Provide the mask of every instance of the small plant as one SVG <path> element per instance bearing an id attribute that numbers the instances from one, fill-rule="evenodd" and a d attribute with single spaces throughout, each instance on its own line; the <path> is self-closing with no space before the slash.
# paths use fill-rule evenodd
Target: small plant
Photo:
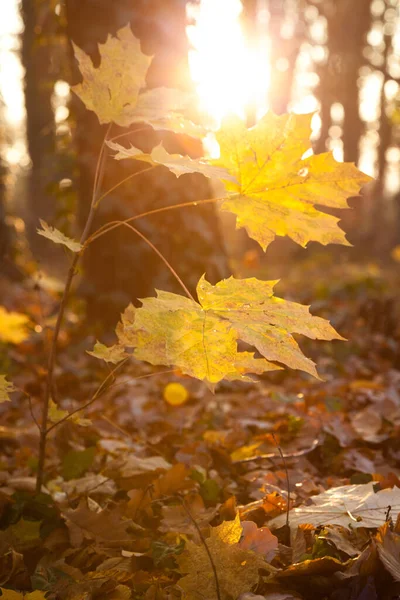
<path id="1" fill-rule="evenodd" d="M 330 153 L 302 158 L 310 148 L 311 115 L 275 115 L 269 112 L 250 130 L 240 118 L 228 118 L 215 134 L 220 148 L 219 159 L 194 159 L 176 154 L 169 154 L 160 143 L 148 154 L 133 146 L 126 148 L 112 137 L 112 123 L 126 128 L 135 123 L 145 123 L 157 130 L 166 130 L 199 138 L 205 135 L 205 128 L 186 119 L 185 112 L 191 101 L 190 97 L 179 90 L 160 88 L 145 90 L 145 78 L 152 58 L 142 54 L 139 42 L 127 26 L 99 47 L 101 59 L 100 68 L 94 68 L 90 58 L 75 46 L 75 54 L 84 80 L 73 89 L 89 109 L 97 113 L 100 123 L 109 125 L 98 160 L 89 215 L 79 242 L 68 238 L 64 234 L 42 222 L 39 234 L 67 247 L 74 257 L 67 276 L 49 353 L 47 378 L 41 418 L 37 492 L 42 486 L 48 432 L 72 415 L 62 414 L 49 426 L 49 410 L 56 410 L 51 397 L 58 339 L 69 293 L 79 260 L 92 241 L 118 227 L 125 227 L 144 240 L 161 258 L 182 287 L 184 296 L 158 290 L 156 297 L 143 299 L 140 309 L 128 305 L 116 330 L 118 342 L 109 349 L 98 342 L 91 354 L 110 363 L 118 364 L 130 355 L 155 365 L 168 365 L 202 381 L 212 390 L 222 379 L 248 381 L 252 375 L 282 368 L 277 363 L 318 376 L 313 362 L 303 355 L 292 334 L 302 334 L 312 339 L 343 339 L 326 320 L 310 315 L 308 307 L 275 297 L 273 291 L 276 282 L 230 278 L 211 285 L 203 275 L 197 285 L 197 299 L 193 297 L 176 271 L 145 236 L 132 224 L 142 218 L 168 210 L 214 202 L 223 210 L 236 214 L 237 227 L 243 228 L 265 250 L 276 236 L 288 236 L 304 247 L 310 242 L 349 244 L 335 217 L 321 211 L 315 207 L 346 208 L 348 197 L 358 194 L 361 186 L 370 179 L 351 164 L 338 164 Z M 155 209 L 128 219 L 107 224 L 92 233 L 91 229 L 96 209 L 110 191 L 101 194 L 102 177 L 106 159 L 106 148 L 113 150 L 115 160 L 137 160 L 147 163 L 143 170 L 132 175 L 131 179 L 162 164 L 178 177 L 194 171 L 223 182 L 225 190 L 223 196 Z M 237 351 L 239 339 L 256 348 L 262 358 L 256 358 L 253 352 Z M 2 375 L 0 400 L 4 400 L 13 388 Z M 110 378 L 106 379 L 86 406 L 96 399 Z"/>

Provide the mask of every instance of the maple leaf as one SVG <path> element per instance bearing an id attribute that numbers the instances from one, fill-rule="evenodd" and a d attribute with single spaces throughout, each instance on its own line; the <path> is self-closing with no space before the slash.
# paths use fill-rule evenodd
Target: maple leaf
<path id="1" fill-rule="evenodd" d="M 11 400 L 9 396 L 9 394 L 17 390 L 14 385 L 6 380 L 6 376 L 4 375 L 0 375 L 0 403 Z"/>
<path id="2" fill-rule="evenodd" d="M 76 58 L 84 81 L 72 88 L 84 103 L 88 109 L 94 111 L 98 117 L 101 124 L 113 122 L 121 126 L 129 126 L 132 122 L 132 116 L 138 97 L 140 89 L 145 87 L 145 77 L 152 58 L 143 54 L 140 49 L 140 41 L 133 35 L 129 25 L 116 32 L 116 38 L 109 35 L 105 43 L 99 45 L 99 50 L 101 61 L 98 69 L 94 68 L 91 58 L 73 43 Z"/>
<path id="3" fill-rule="evenodd" d="M 278 116 L 269 111 L 252 129 L 247 129 L 245 124 L 240 118 L 231 118 L 225 121 L 216 135 L 220 148 L 220 158 L 211 161 L 217 166 L 226 167 L 239 183 L 225 183 L 228 194 L 221 204 L 222 210 L 232 212 L 237 216 L 237 228 L 245 228 L 249 236 L 256 240 L 264 250 L 278 236 L 288 236 L 304 247 L 310 241 L 317 241 L 323 244 L 334 243 L 349 245 L 342 230 L 337 225 L 339 219 L 315 209 L 315 205 L 333 208 L 348 208 L 347 198 L 358 194 L 361 186 L 372 179 L 358 170 L 352 163 L 337 163 L 330 152 L 302 159 L 306 151 L 310 149 L 311 114 L 305 115 L 286 114 Z"/>
<path id="4" fill-rule="evenodd" d="M 193 124 L 184 114 L 193 103 L 193 95 L 176 89 L 163 87 L 145 90 L 147 71 L 153 58 L 141 53 L 140 42 L 133 34 L 129 25 L 116 32 L 116 37 L 109 36 L 104 44 L 98 44 L 101 61 L 98 68 L 94 67 L 90 57 L 73 43 L 75 55 L 83 78 L 83 82 L 71 88 L 84 103 L 87 109 L 95 112 L 101 124 L 113 122 L 123 127 L 140 122 L 149 124 L 156 130 L 167 130 L 200 138 L 206 134 L 203 127 Z"/>
<path id="5" fill-rule="evenodd" d="M 25 315 L 19 312 L 7 311 L 4 307 L 0 306 L 0 342 L 18 344 L 29 338 L 29 331 L 27 327 L 30 322 L 29 318 Z"/>
<path id="6" fill-rule="evenodd" d="M 250 591 L 259 582 L 259 569 L 273 571 L 272 567 L 265 562 L 261 556 L 249 550 L 242 549 L 238 544 L 243 531 L 238 514 L 234 521 L 225 521 L 217 527 L 211 529 L 211 536 L 205 540 L 216 570 L 219 586 L 221 600 L 235 599 L 243 593 Z M 179 586 L 184 592 L 186 598 L 196 600 L 201 597 L 213 600 L 218 598 L 215 577 L 208 553 L 203 544 L 199 545 L 187 540 L 184 552 L 176 558 L 181 572 L 184 576 L 179 582 Z"/>
<path id="7" fill-rule="evenodd" d="M 108 347 L 101 343 L 97 341 L 92 351 L 87 351 L 87 355 L 88 354 L 94 357 L 111 363 L 116 364 L 123 360 L 127 355 L 122 347 L 116 344 L 110 347 Z"/>
<path id="8" fill-rule="evenodd" d="M 298 525 L 307 523 L 317 526 L 331 524 L 341 525 L 345 527 L 354 527 L 377 528 L 385 523 L 389 505 L 391 509 L 391 516 L 395 520 L 400 512 L 400 489 L 396 487 L 392 489 L 387 488 L 374 493 L 374 482 L 365 484 L 341 486 L 311 497 L 312 505 L 294 508 L 289 514 L 291 527 L 296 529 Z M 286 522 L 286 515 L 280 515 L 267 524 L 271 527 L 280 527 Z"/>
<path id="9" fill-rule="evenodd" d="M 126 148 L 116 142 L 108 141 L 107 145 L 118 153 L 113 158 L 117 160 L 130 158 L 143 161 L 155 166 L 162 165 L 166 167 L 178 177 L 185 174 L 192 173 L 200 173 L 209 178 L 223 179 L 228 180 L 235 181 L 234 176 L 230 175 L 226 168 L 214 166 L 204 159 L 192 159 L 187 156 L 183 156 L 179 154 L 169 154 L 162 145 L 161 143 L 152 149 L 150 154 L 144 153 L 139 149 L 133 146 Z"/>
<path id="10" fill-rule="evenodd" d="M 257 374 L 281 368 L 269 361 L 280 362 L 292 368 L 305 371 L 317 377 L 315 364 L 303 355 L 291 333 L 300 333 L 314 339 L 342 339 L 325 319 L 310 315 L 308 307 L 273 297 L 274 281 L 265 282 L 252 278 L 239 280 L 232 277 L 213 286 L 203 276 L 197 286 L 198 302 L 169 292 L 157 291 L 157 298 L 143 298 L 141 309 L 129 306 L 122 317 L 122 322 L 116 329 L 121 345 L 135 347 L 134 354 L 136 358 L 155 364 L 175 365 L 184 373 L 205 381 L 212 386 L 224 378 L 230 379 L 249 380 L 244 374 L 251 373 Z M 266 358 L 255 358 L 252 352 L 238 352 L 237 347 L 238 338 L 253 346 Z"/>
<path id="11" fill-rule="evenodd" d="M 154 130 L 167 130 L 179 134 L 184 134 L 196 138 L 201 139 L 206 135 L 207 131 L 201 125 L 195 124 L 184 116 L 187 109 L 194 103 L 193 99 L 193 95 L 176 89 L 161 87 L 145 91 L 139 95 L 132 119 L 132 123 L 139 122 L 143 122 L 151 125 Z"/>
<path id="12" fill-rule="evenodd" d="M 66 236 L 59 230 L 50 226 L 44 221 L 40 218 L 40 222 L 42 229 L 37 228 L 37 233 L 45 238 L 49 239 L 55 243 L 64 245 L 73 252 L 80 252 L 83 246 L 78 242 Z"/>
<path id="13" fill-rule="evenodd" d="M 108 547 L 121 547 L 125 545 L 130 546 L 133 540 L 132 536 L 127 530 L 135 524 L 130 520 L 125 520 L 120 517 L 117 510 L 112 510 L 106 509 L 96 512 L 90 509 L 86 498 L 82 498 L 76 509 L 67 509 L 63 514 L 70 533 L 71 542 L 72 546 L 77 547 L 81 545 L 85 539 L 95 540 L 100 545 Z"/>

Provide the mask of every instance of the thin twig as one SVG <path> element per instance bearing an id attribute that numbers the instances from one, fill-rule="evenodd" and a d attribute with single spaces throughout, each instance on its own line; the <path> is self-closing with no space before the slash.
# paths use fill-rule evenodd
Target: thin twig
<path id="1" fill-rule="evenodd" d="M 291 498 L 290 489 L 290 482 L 289 477 L 286 460 L 284 455 L 283 454 L 281 447 L 278 443 L 274 433 L 272 431 L 272 437 L 280 455 L 281 459 L 282 459 L 286 477 L 287 491 L 287 498 L 286 521 L 286 525 L 288 529 L 289 527 L 289 518 Z"/>
<path id="2" fill-rule="evenodd" d="M 210 198 L 176 204 L 147 211 L 138 215 L 135 215 L 125 220 L 119 221 L 113 221 L 104 225 L 94 232 L 87 240 L 86 245 L 89 245 L 93 241 L 102 235 L 126 223 L 129 223 L 142 218 L 164 212 L 185 207 L 194 207 L 201 204 L 214 203 L 224 199 L 224 197 L 219 197 L 215 198 Z M 137 175 L 135 173 L 131 176 Z M 144 171 L 140 171 L 141 174 Z"/>
<path id="3" fill-rule="evenodd" d="M 149 167 L 136 172 L 131 174 L 120 181 L 105 192 L 97 199 L 96 204 L 97 205 L 107 196 L 112 192 L 123 184 L 127 181 L 146 172 L 153 170 L 157 165 L 153 165 Z"/>
<path id="4" fill-rule="evenodd" d="M 58 421 L 50 426 L 47 430 L 47 434 L 56 427 L 66 421 L 72 416 L 88 407 L 93 403 L 104 393 L 113 386 L 114 388 L 118 386 L 119 384 L 114 385 L 111 383 L 106 389 L 105 386 L 110 378 L 111 380 L 115 373 L 128 359 L 127 357 L 113 369 L 107 376 L 100 385 L 94 394 L 88 402 L 81 406 L 75 409 L 63 417 Z M 166 370 L 164 371 L 159 371 L 155 373 L 151 373 L 139 376 L 132 378 L 136 381 L 137 380 L 152 377 L 158 375 L 170 373 L 174 373 L 174 370 Z M 127 381 L 125 380 L 120 384 L 125 384 Z M 129 377 L 129 381 L 133 380 Z"/>
<path id="5" fill-rule="evenodd" d="M 53 334 L 48 360 L 48 365 L 46 382 L 42 412 L 42 417 L 40 429 L 39 450 L 37 474 L 36 487 L 36 492 L 39 493 L 42 487 L 43 482 L 46 447 L 48 415 L 50 402 L 53 386 L 53 377 L 57 352 L 57 345 L 66 306 L 73 278 L 76 272 L 76 268 L 83 250 L 75 255 L 68 272 Z M 94 217 L 96 205 L 96 197 L 101 186 L 101 182 L 104 164 L 103 162 L 105 142 L 111 129 L 110 123 L 104 138 L 99 155 L 96 167 L 93 190 L 90 208 L 87 220 L 79 243 L 83 245 L 88 237 Z"/>
<path id="6" fill-rule="evenodd" d="M 179 276 L 172 266 L 164 256 L 153 244 L 147 237 L 134 227 L 127 223 L 122 223 L 127 227 L 139 236 L 159 257 L 164 263 L 181 286 L 184 291 L 191 300 L 195 301 L 192 295 Z"/>
<path id="7" fill-rule="evenodd" d="M 209 560 L 213 573 L 215 582 L 216 592 L 218 600 L 221 600 L 221 594 L 218 576 L 217 571 L 212 555 L 204 537 L 199 526 L 186 505 L 184 498 L 180 498 L 183 507 L 186 513 L 192 522 L 196 530 L 205 549 L 208 556 Z"/>

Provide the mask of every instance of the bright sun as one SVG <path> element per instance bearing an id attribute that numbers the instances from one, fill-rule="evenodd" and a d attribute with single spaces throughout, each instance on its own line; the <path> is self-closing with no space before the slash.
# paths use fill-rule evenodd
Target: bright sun
<path id="1" fill-rule="evenodd" d="M 211 120 L 213 125 L 217 127 L 224 115 L 235 114 L 245 118 L 251 108 L 256 119 L 261 117 L 268 109 L 269 68 L 268 51 L 268 39 L 265 37 L 254 40 L 251 46 L 245 38 L 240 21 L 240 16 L 243 8 L 240 0 L 201 0 L 198 4 L 190 3 L 187 9 L 189 19 L 193 24 L 187 26 L 187 33 L 191 46 L 189 53 L 189 65 L 192 78 L 196 85 L 200 101 L 200 108 Z"/>

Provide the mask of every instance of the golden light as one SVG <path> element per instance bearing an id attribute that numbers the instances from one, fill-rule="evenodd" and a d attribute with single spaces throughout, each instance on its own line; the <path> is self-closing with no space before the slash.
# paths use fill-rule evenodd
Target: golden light
<path id="1" fill-rule="evenodd" d="M 200 0 L 200 2 L 187 4 L 188 20 L 194 24 L 187 25 L 187 33 L 191 46 L 189 53 L 189 64 L 192 78 L 195 83 L 199 98 L 200 110 L 209 118 L 211 126 L 218 127 L 222 118 L 233 113 L 244 118 L 252 111 L 254 119 L 260 118 L 268 110 L 269 68 L 269 55 L 268 40 L 266 36 L 255 35 L 251 44 L 246 40 L 240 19 L 243 8 L 240 0 Z"/>

